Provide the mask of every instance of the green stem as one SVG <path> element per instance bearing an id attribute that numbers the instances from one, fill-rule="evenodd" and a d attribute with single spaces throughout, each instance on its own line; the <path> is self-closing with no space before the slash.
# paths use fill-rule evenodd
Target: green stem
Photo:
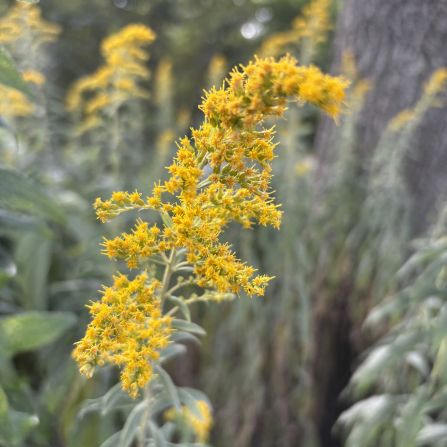
<path id="1" fill-rule="evenodd" d="M 169 284 L 173 273 L 175 271 L 175 267 L 174 263 L 176 254 L 176 250 L 173 248 L 171 251 L 166 263 L 162 281 L 162 286 L 159 297 L 161 302 L 161 306 L 163 309 L 163 304 L 165 300 L 168 295 Z M 144 414 L 142 420 L 140 428 L 140 434 L 138 443 L 138 447 L 145 447 L 145 441 L 151 400 L 150 392 L 148 383 L 144 390 L 144 398 L 146 401 L 146 406 Z"/>
<path id="2" fill-rule="evenodd" d="M 196 283 L 192 280 L 186 280 L 188 281 L 184 281 L 177 284 L 167 291 L 166 294 L 168 296 L 172 295 L 172 293 L 181 288 L 188 285 L 192 285 Z"/>
<path id="3" fill-rule="evenodd" d="M 189 305 L 194 303 L 201 302 L 205 302 L 209 301 L 205 298 L 201 296 L 200 297 L 187 299 L 188 300 L 184 300 L 185 304 Z M 180 307 L 176 306 L 172 308 L 166 313 L 166 316 L 171 316 L 175 314 L 179 309 L 179 308 Z"/>
<path id="4" fill-rule="evenodd" d="M 147 423 L 149 418 L 151 397 L 150 395 L 149 386 L 146 386 L 144 390 L 144 398 L 147 402 L 145 410 L 143 416 L 140 430 L 140 434 L 138 442 L 138 447 L 145 447 L 145 442 L 147 427 Z"/>

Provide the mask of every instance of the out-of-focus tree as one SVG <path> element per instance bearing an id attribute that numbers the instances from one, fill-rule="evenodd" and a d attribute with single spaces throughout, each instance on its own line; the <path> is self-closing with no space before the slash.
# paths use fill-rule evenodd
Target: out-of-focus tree
<path id="1" fill-rule="evenodd" d="M 423 84 L 436 69 L 447 65 L 447 51 L 445 45 L 447 37 L 447 3 L 442 0 L 431 0 L 424 2 L 413 0 L 347 0 L 344 5 L 338 20 L 335 44 L 334 71 L 339 67 L 344 52 L 350 51 L 357 62 L 360 76 L 369 80 L 372 87 L 366 98 L 355 129 L 356 152 L 359 156 L 358 171 L 358 186 L 368 168 L 375 149 L 390 119 L 399 111 L 412 107 L 420 96 Z M 330 297 L 321 297 L 316 305 L 317 312 L 315 324 L 316 350 L 314 364 L 314 379 L 318 386 L 316 406 L 316 417 L 324 446 L 339 445 L 331 438 L 330 431 L 340 409 L 336 402 L 349 377 L 362 343 L 359 338 L 360 319 L 354 317 L 354 309 L 369 304 L 357 302 L 363 298 L 357 295 L 355 302 L 351 299 L 353 286 L 348 280 L 344 287 Z M 442 125 L 447 109 L 440 103 L 425 115 L 411 139 L 402 171 L 411 200 L 410 215 L 412 234 L 419 234 L 430 224 L 436 213 L 439 203 L 447 195 L 447 128 Z M 322 182 L 332 165 L 334 135 L 336 131 L 333 125 L 325 121 L 321 126 L 317 137 Z"/>

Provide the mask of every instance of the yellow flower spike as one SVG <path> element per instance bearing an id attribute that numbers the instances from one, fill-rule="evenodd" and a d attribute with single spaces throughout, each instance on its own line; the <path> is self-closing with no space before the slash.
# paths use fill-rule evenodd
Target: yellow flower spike
<path id="1" fill-rule="evenodd" d="M 109 257 L 125 261 L 130 269 L 145 267 L 153 261 L 164 261 L 166 266 L 181 252 L 183 266 L 191 275 L 193 284 L 205 289 L 204 297 L 216 294 L 216 301 L 244 293 L 250 296 L 262 296 L 272 277 L 256 274 L 256 269 L 237 258 L 230 244 L 221 241 L 221 236 L 230 222 L 234 221 L 249 229 L 256 224 L 280 228 L 281 212 L 274 199 L 270 184 L 272 175 L 271 162 L 275 156 L 276 145 L 272 140 L 275 130 L 263 127 L 266 118 L 283 115 L 288 98 L 313 104 L 332 116 L 337 116 L 342 106 L 347 81 L 342 78 L 325 75 L 315 67 L 300 67 L 294 58 L 287 56 L 277 61 L 271 58 L 257 59 L 232 71 L 230 78 L 220 89 L 213 88 L 205 94 L 200 108 L 204 114 L 204 122 L 199 128 L 191 130 L 192 138 L 184 137 L 177 144 L 178 150 L 171 165 L 167 169 L 171 177 L 163 183 L 154 184 L 152 195 L 143 201 L 140 194 L 116 191 L 109 200 L 97 199 L 94 205 L 99 219 L 104 222 L 128 210 L 156 209 L 161 214 L 163 226 L 152 225 L 138 219 L 132 231 L 103 243 L 104 251 Z M 92 321 L 83 340 L 77 345 L 74 355 L 83 370 L 89 374 L 95 366 L 107 362 L 121 366 L 121 384 L 133 397 L 152 376 L 150 362 L 156 360 L 161 349 L 169 343 L 170 319 L 162 314 L 161 302 L 170 286 L 166 273 L 162 284 L 144 274 L 130 280 L 122 275 L 115 277 L 113 287 L 105 288 L 99 306 L 91 306 Z M 116 46 L 109 44 L 108 51 Z"/>
<path id="2" fill-rule="evenodd" d="M 305 39 L 313 45 L 320 44 L 327 40 L 328 33 L 332 28 L 330 17 L 331 4 L 333 0 L 311 0 L 303 9 L 300 15 L 295 18 L 292 25 L 292 29 L 274 34 L 270 36 L 263 42 L 260 53 L 265 56 L 277 56 L 285 53 L 285 49 L 302 44 Z"/>
<path id="3" fill-rule="evenodd" d="M 435 95 L 445 88 L 447 81 L 447 68 L 440 68 L 435 71 L 427 82 L 424 87 L 424 93 L 430 95 Z"/>
<path id="4" fill-rule="evenodd" d="M 60 28 L 58 25 L 48 22 L 41 18 L 41 12 L 38 6 L 34 4 L 22 3 L 17 2 L 10 8 L 5 16 L 0 19 L 0 43 L 7 44 L 13 44 L 23 39 L 30 40 L 30 38 L 34 45 L 39 45 L 45 42 L 50 42 L 55 40 L 60 32 Z"/>
<path id="5" fill-rule="evenodd" d="M 140 82 L 149 79 L 150 73 L 145 64 L 149 57 L 146 47 L 156 38 L 155 33 L 147 26 L 140 24 L 130 24 L 114 34 L 104 39 L 101 46 L 101 52 L 105 60 L 105 64 L 98 68 L 95 72 L 76 81 L 71 87 L 66 97 L 66 108 L 71 112 L 77 114 L 81 117 L 81 123 L 78 130 L 82 133 L 104 124 L 104 120 L 107 113 L 118 108 L 128 101 L 138 98 L 148 98 L 148 93 L 139 86 Z"/>

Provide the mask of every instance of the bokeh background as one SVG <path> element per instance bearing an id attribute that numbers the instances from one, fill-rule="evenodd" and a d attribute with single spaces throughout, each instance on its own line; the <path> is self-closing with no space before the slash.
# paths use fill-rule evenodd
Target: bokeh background
<path id="1" fill-rule="evenodd" d="M 187 342 L 187 353 L 167 366 L 176 384 L 204 390 L 213 405 L 214 424 L 209 443 L 217 447 L 447 446 L 447 128 L 446 124 L 447 4 L 444 0 L 91 0 L 41 0 L 38 4 L 44 19 L 60 27 L 58 37 L 42 43 L 23 26 L 18 41 L 3 37 L 2 43 L 20 71 L 34 69 L 45 75 L 46 83 L 33 85 L 33 111 L 24 115 L 12 114 L 5 90 L 0 91 L 0 255 L 0 444 L 6 447 L 97 447 L 125 423 L 125 415 L 107 402 L 95 407 L 89 399 L 98 398 L 117 382 L 117 372 L 107 367 L 89 381 L 82 379 L 70 354 L 74 342 L 82 337 L 88 320 L 87 303 L 97 298 L 101 284 L 107 283 L 115 268 L 100 252 L 101 237 L 116 235 L 129 223 L 124 219 L 104 226 L 97 221 L 90 203 L 121 188 L 148 193 L 154 182 L 165 176 L 164 167 L 175 152 L 175 141 L 202 120 L 198 106 L 204 89 L 220 84 L 233 65 L 248 62 L 255 54 L 280 56 L 286 53 L 351 80 L 345 112 L 336 123 L 320 116 L 314 109 L 294 103 L 277 127 L 278 157 L 275 161 L 275 189 L 285 217 L 280 231 L 257 229 L 243 233 L 236 225 L 227 234 L 243 258 L 275 278 L 263 299 L 240 298 L 229 303 L 197 305 L 193 317 L 208 331 L 200 346 Z M 144 23 L 158 35 L 149 48 L 151 77 L 142 83 L 149 94 L 125 104 L 117 116 L 89 133 L 79 131 L 79 117 L 66 108 L 67 95 L 76 80 L 95 71 L 103 62 L 100 49 L 102 39 L 130 23 Z M 0 21 L 6 19 L 15 2 L 0 1 Z M 12 33 L 0 24 L 0 36 Z"/>

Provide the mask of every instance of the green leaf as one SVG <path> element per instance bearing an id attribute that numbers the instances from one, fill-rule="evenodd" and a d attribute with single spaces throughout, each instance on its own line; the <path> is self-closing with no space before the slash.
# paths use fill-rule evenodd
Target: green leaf
<path id="1" fill-rule="evenodd" d="M 160 362 L 162 363 L 178 355 L 183 354 L 186 352 L 186 348 L 184 345 L 176 344 L 178 343 L 173 343 L 168 346 L 161 351 L 160 356 Z"/>
<path id="2" fill-rule="evenodd" d="M 0 319 L 0 343 L 4 351 L 11 357 L 17 353 L 28 351 L 40 348 L 54 341 L 64 332 L 76 322 L 76 318 L 73 314 L 66 312 L 49 312 L 29 311 Z"/>
<path id="3" fill-rule="evenodd" d="M 202 419 L 202 414 L 198 405 L 198 401 L 201 400 L 208 402 L 208 400 L 204 394 L 199 392 L 193 393 L 198 390 L 193 390 L 189 388 L 183 387 L 178 389 L 178 393 L 181 401 L 197 418 Z"/>
<path id="4" fill-rule="evenodd" d="M 18 231 L 19 230 L 38 230 L 41 234 L 45 234 L 51 235 L 51 233 L 47 227 L 40 220 L 35 217 L 13 212 L 0 208 L 0 235 L 10 234 Z"/>
<path id="5" fill-rule="evenodd" d="M 4 167 L 0 167 L 0 210 L 6 210 L 13 213 L 17 213 L 41 218 L 45 220 L 50 220 L 60 224 L 65 222 L 64 214 L 61 208 L 51 199 L 50 199 L 34 181 L 14 170 Z"/>
<path id="6" fill-rule="evenodd" d="M 43 310 L 47 308 L 48 290 L 48 274 L 50 266 L 52 251 L 52 240 L 44 238 L 37 232 L 30 232 L 22 235 L 18 242 L 15 256 L 20 274 L 17 276 L 16 281 L 20 284 L 21 292 L 19 297 L 21 304 L 24 309 L 35 310 Z"/>
<path id="7" fill-rule="evenodd" d="M 101 444 L 100 447 L 115 447 L 118 445 L 120 445 L 119 442 L 121 434 L 121 431 L 115 433 Z"/>
<path id="8" fill-rule="evenodd" d="M 119 439 L 119 443 L 117 444 L 121 447 L 129 447 L 132 443 L 136 436 L 139 430 L 141 421 L 145 415 L 145 412 L 147 408 L 147 401 L 142 401 L 132 409 L 120 434 Z"/>
<path id="9" fill-rule="evenodd" d="M 9 406 L 7 397 L 2 387 L 0 387 L 0 421 L 2 421 L 6 419 L 7 418 Z"/>
<path id="10" fill-rule="evenodd" d="M 177 389 L 171 378 L 167 372 L 161 367 L 157 365 L 155 368 L 155 370 L 159 375 L 160 380 L 163 385 L 165 390 L 171 398 L 172 404 L 176 409 L 177 411 L 181 411 L 181 405 Z"/>
<path id="11" fill-rule="evenodd" d="M 8 399 L 2 387 L 0 387 L 0 444 L 10 447 L 18 447 L 22 446 L 24 440 L 32 428 L 34 428 L 39 422 L 38 416 L 16 411 L 9 407 Z"/>
<path id="12" fill-rule="evenodd" d="M 434 424 L 429 424 L 422 428 L 419 433 L 417 439 L 417 445 L 434 445 L 434 443 L 441 441 L 447 441 L 447 424 L 437 423 L 432 423 Z"/>
<path id="13" fill-rule="evenodd" d="M 31 430 L 39 424 L 38 416 L 13 410 L 9 410 L 8 416 L 5 420 L 0 422 L 0 443 L 8 447 L 22 447 L 26 438 Z"/>
<path id="14" fill-rule="evenodd" d="M 103 417 L 111 411 L 124 403 L 129 403 L 130 397 L 122 390 L 121 383 L 116 383 L 107 393 L 100 397 L 95 399 L 90 399 L 85 402 L 82 407 L 78 414 L 78 418 L 83 418 L 85 414 L 94 411 L 99 411 Z"/>
<path id="15" fill-rule="evenodd" d="M 153 438 L 156 447 L 167 447 L 167 442 L 164 435 L 163 431 L 158 427 L 156 425 L 151 419 L 148 423 L 148 426 Z"/>
<path id="16" fill-rule="evenodd" d="M 171 341 L 175 342 L 188 341 L 192 341 L 200 345 L 200 340 L 194 335 L 188 332 L 180 331 L 176 331 L 170 336 Z"/>
<path id="17" fill-rule="evenodd" d="M 192 322 L 187 321 L 178 319 L 174 319 L 172 322 L 172 326 L 173 328 L 181 331 L 190 332 L 194 334 L 201 335 L 206 335 L 206 333 L 204 329 L 198 325 Z"/>
<path id="18" fill-rule="evenodd" d="M 185 319 L 189 322 L 191 321 L 191 316 L 189 307 L 185 302 L 183 299 L 174 296 L 170 296 L 169 299 L 175 303 L 179 308 L 183 315 Z"/>
<path id="19" fill-rule="evenodd" d="M 16 68 L 14 62 L 4 47 L 0 46 L 0 84 L 2 84 L 20 91 L 26 95 L 32 100 L 33 98 L 31 91 L 28 86 L 26 82 L 25 82 Z"/>
<path id="20" fill-rule="evenodd" d="M 413 391 L 408 400 L 402 407 L 400 411 L 400 416 L 396 423 L 396 447 L 416 447 L 416 437 L 422 425 L 426 410 L 426 404 L 429 394 L 427 387 L 423 386 Z"/>

